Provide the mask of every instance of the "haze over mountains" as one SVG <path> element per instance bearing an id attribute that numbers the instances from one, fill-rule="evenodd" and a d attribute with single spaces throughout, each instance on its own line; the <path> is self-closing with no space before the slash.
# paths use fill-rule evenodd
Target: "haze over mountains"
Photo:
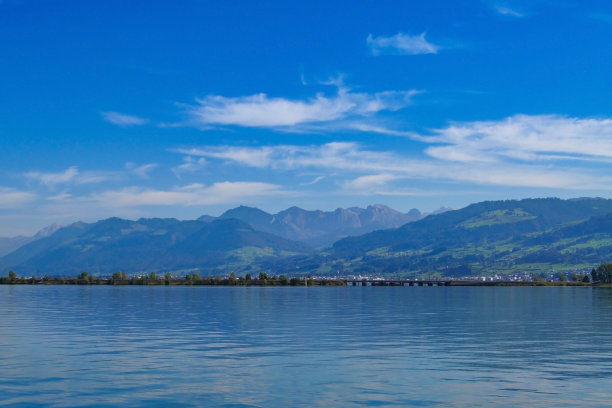
<path id="1" fill-rule="evenodd" d="M 106 274 L 119 270 L 129 273 L 152 271 L 181 271 L 196 268 L 200 271 L 212 274 L 222 273 L 236 264 L 236 268 L 246 267 L 254 257 L 284 256 L 299 253 L 307 253 L 313 251 L 309 246 L 264 232 L 256 231 L 246 223 L 236 219 L 218 220 L 212 222 L 196 221 L 179 221 L 175 219 L 141 219 L 133 221 L 116 218 L 111 218 L 90 224 L 79 222 L 63 228 L 50 236 L 28 244 L 0 259 L 2 267 L 12 267 L 23 273 L 43 275 L 73 275 L 85 270 L 92 274 Z"/>
<path id="2" fill-rule="evenodd" d="M 34 237 L 18 237 L 14 240 L 16 246 L 21 238 L 25 242 L 9 254 L 0 259 L 0 267 L 17 269 L 27 273 L 50 274 L 73 274 L 85 270 L 93 274 L 108 273 L 119 269 L 132 273 L 150 270 L 179 270 L 197 267 L 204 271 L 223 273 L 230 265 L 235 268 L 249 268 L 254 258 L 268 258 L 313 252 L 315 248 L 327 247 L 340 238 L 372 231 L 377 229 L 396 227 L 421 218 L 422 214 L 416 209 L 404 214 L 382 205 L 372 205 L 365 209 L 359 208 L 339 209 L 329 212 L 304 210 L 294 206 L 273 216 L 256 208 L 241 206 L 227 211 L 219 217 L 203 216 L 194 221 L 179 221 L 175 219 L 142 219 L 135 221 L 112 218 L 89 224 L 79 222 L 60 229 L 57 233 L 50 236 L 59 226 L 43 230 Z"/>
<path id="3" fill-rule="evenodd" d="M 482 202 L 460 209 L 422 217 L 416 210 L 403 214 L 381 205 L 332 211 L 308 211 L 293 207 L 273 215 L 255 208 L 239 207 L 228 211 L 219 217 L 204 216 L 197 220 L 181 221 L 174 219 L 142 219 L 133 221 L 111 218 L 90 224 L 77 223 L 59 229 L 50 235 L 27 244 L 0 259 L 0 269 L 5 272 L 10 268 L 21 274 L 52 275 L 73 275 L 85 270 L 93 274 L 107 275 L 119 270 L 132 274 L 153 271 L 178 273 L 196 272 L 206 275 L 256 273 L 260 271 L 293 276 L 306 275 L 330 275 L 459 276 L 530 272 L 536 273 L 587 269 L 612 259 L 612 200 L 596 198 L 565 200 L 548 198 Z M 317 249 L 324 247 L 335 237 L 343 237 L 324 250 Z"/>
<path id="4" fill-rule="evenodd" d="M 48 236 L 58 230 L 60 226 L 56 224 L 53 224 L 49 226 L 42 229 L 32 236 L 0 237 L 0 257 L 1 257 L 13 251 L 26 244 Z"/>
<path id="5" fill-rule="evenodd" d="M 295 206 L 273 215 L 252 207 L 241 206 L 227 211 L 221 215 L 218 219 L 239 219 L 250 225 L 257 230 L 271 233 L 287 239 L 306 243 L 318 249 L 329 246 L 339 239 L 349 236 L 358 235 L 377 230 L 397 227 L 422 218 L 423 214 L 418 209 L 412 209 L 406 215 L 381 204 L 371 205 L 364 209 L 356 207 L 344 209 L 339 208 L 333 211 L 308 211 Z M 202 216 L 200 220 L 211 220 L 215 218 L 208 216 Z"/>

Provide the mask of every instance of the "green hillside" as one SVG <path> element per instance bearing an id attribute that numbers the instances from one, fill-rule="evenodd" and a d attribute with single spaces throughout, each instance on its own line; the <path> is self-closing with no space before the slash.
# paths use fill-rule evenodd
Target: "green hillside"
<path id="1" fill-rule="evenodd" d="M 377 231 L 357 237 L 346 238 L 335 243 L 332 250 L 314 256 L 296 257 L 289 261 L 283 260 L 282 268 L 290 268 L 307 273 L 418 276 L 426 275 L 443 276 L 490 275 L 500 273 L 539 273 L 590 268 L 612 258 L 612 200 L 596 199 L 528 199 L 519 201 L 507 201 L 485 202 L 471 205 L 463 209 L 430 216 L 422 220 L 405 225 L 397 229 Z"/>
<path id="2" fill-rule="evenodd" d="M 84 270 L 92 274 L 108 275 L 118 270 L 131 274 L 138 273 L 147 273 L 153 270 L 174 272 L 195 271 L 208 274 L 227 273 L 230 269 L 238 272 L 244 269 L 251 271 L 259 258 L 271 258 L 311 252 L 311 248 L 304 244 L 293 242 L 268 233 L 257 231 L 245 223 L 235 219 L 210 221 L 179 221 L 175 219 L 142 219 L 135 221 L 112 218 L 92 224 L 77 223 L 61 229 L 49 237 L 33 242 L 0 259 L 0 264 L 3 270 L 13 269 L 22 274 L 51 275 L 75 275 Z"/>

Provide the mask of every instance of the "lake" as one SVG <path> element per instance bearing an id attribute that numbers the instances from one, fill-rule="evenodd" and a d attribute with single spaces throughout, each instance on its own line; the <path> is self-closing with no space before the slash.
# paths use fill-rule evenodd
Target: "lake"
<path id="1" fill-rule="evenodd" d="M 612 289 L 602 288 L 522 287 L 147 287 L 2 285 L 0 289 L 0 405 L 19 407 L 133 406 L 306 407 L 504 406 L 608 407 L 612 398 Z"/>

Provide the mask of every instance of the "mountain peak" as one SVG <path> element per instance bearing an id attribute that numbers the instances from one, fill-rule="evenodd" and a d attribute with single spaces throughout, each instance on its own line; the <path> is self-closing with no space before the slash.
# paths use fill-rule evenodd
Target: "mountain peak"
<path id="1" fill-rule="evenodd" d="M 55 223 L 43 228 L 36 233 L 33 237 L 34 239 L 38 239 L 43 238 L 49 236 L 61 228 L 63 227 Z"/>

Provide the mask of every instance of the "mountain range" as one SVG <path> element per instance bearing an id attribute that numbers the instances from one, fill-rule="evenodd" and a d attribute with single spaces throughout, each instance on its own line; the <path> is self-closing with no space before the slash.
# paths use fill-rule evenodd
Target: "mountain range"
<path id="1" fill-rule="evenodd" d="M 431 216 L 395 229 L 375 231 L 358 237 L 349 237 L 336 242 L 331 250 L 304 258 L 286 260 L 291 269 L 299 268 L 306 273 L 419 276 L 426 275 L 453 276 L 486 275 L 501 273 L 542 273 L 588 269 L 601 263 L 612 260 L 612 199 L 586 198 L 566 200 L 548 198 L 482 202 L 471 205 L 462 209 Z"/>
<path id="2" fill-rule="evenodd" d="M 249 206 L 230 210 L 218 217 L 204 216 L 197 220 L 181 221 L 174 219 L 142 219 L 135 221 L 112 218 L 89 224 L 79 222 L 59 229 L 47 236 L 28 243 L 0 258 L 0 270 L 13 269 L 21 274 L 52 275 L 74 275 L 85 269 L 92 274 L 107 275 L 119 270 L 132 274 L 156 271 L 183 274 L 189 271 L 207 275 L 264 272 L 294 276 L 307 275 L 464 276 L 503 273 L 538 273 L 587 269 L 612 259 L 612 200 L 597 198 L 570 199 L 546 198 L 481 202 L 459 209 L 424 216 L 416 210 L 403 214 L 380 205 L 331 211 L 308 211 L 293 207 L 273 215 Z M 335 237 L 343 237 L 328 246 Z"/>
<path id="3" fill-rule="evenodd" d="M 1 257 L 15 250 L 24 245 L 42 238 L 49 236 L 60 228 L 61 228 L 58 224 L 53 224 L 49 226 L 42 229 L 32 236 L 1 237 L 0 238 L 0 257 Z"/>
<path id="4" fill-rule="evenodd" d="M 364 234 L 376 230 L 398 227 L 407 223 L 421 219 L 425 215 L 416 209 L 412 209 L 406 215 L 381 204 L 369 205 L 366 209 L 355 207 L 344 209 L 339 208 L 333 211 L 308 211 L 295 206 L 275 214 L 270 214 L 259 209 L 250 207 L 242 206 L 227 211 L 217 218 L 220 219 L 238 219 L 247 223 L 257 230 L 274 234 L 287 239 L 306 243 L 314 248 L 319 249 L 329 246 L 338 240 L 345 237 Z M 198 220 L 209 221 L 216 218 L 208 216 L 203 216 Z"/>
<path id="5" fill-rule="evenodd" d="M 226 269 L 239 270 L 250 270 L 257 261 L 268 263 L 277 258 L 295 254 L 308 254 L 314 252 L 314 247 L 319 248 L 330 245 L 339 238 L 385 228 L 395 227 L 420 218 L 424 215 L 414 208 L 406 215 L 382 205 L 373 205 L 363 209 L 357 207 L 332 211 L 309 211 L 293 207 L 273 215 L 256 208 L 241 206 L 227 211 L 219 217 L 203 216 L 194 221 L 181 221 L 174 219 L 141 219 L 134 221 L 112 218 L 89 224 L 78 222 L 62 228 L 55 226 L 46 228 L 33 237 L 17 237 L 12 239 L 15 249 L 0 259 L 0 268 L 6 270 L 11 268 L 30 274 L 70 275 L 85 270 L 92 274 L 108 274 L 120 269 L 128 273 L 141 273 L 154 269 L 160 271 L 176 271 L 196 269 L 203 273 L 224 273 Z"/>
<path id="6" fill-rule="evenodd" d="M 131 274 L 158 271 L 180 271 L 196 269 L 200 272 L 210 274 L 223 273 L 229 268 L 248 268 L 252 260 L 257 257 L 266 258 L 313 252 L 312 248 L 305 244 L 288 240 L 265 232 L 257 231 L 247 224 L 237 219 L 217 220 L 211 222 L 197 221 L 179 221 L 175 219 L 141 219 L 133 221 L 116 218 L 111 218 L 90 224 L 79 222 L 60 229 L 51 235 L 25 245 L 0 259 L 0 267 L 4 269 L 11 268 L 27 274 L 46 275 L 75 275 L 85 270 L 94 275 L 107 274 L 120 270 Z"/>

